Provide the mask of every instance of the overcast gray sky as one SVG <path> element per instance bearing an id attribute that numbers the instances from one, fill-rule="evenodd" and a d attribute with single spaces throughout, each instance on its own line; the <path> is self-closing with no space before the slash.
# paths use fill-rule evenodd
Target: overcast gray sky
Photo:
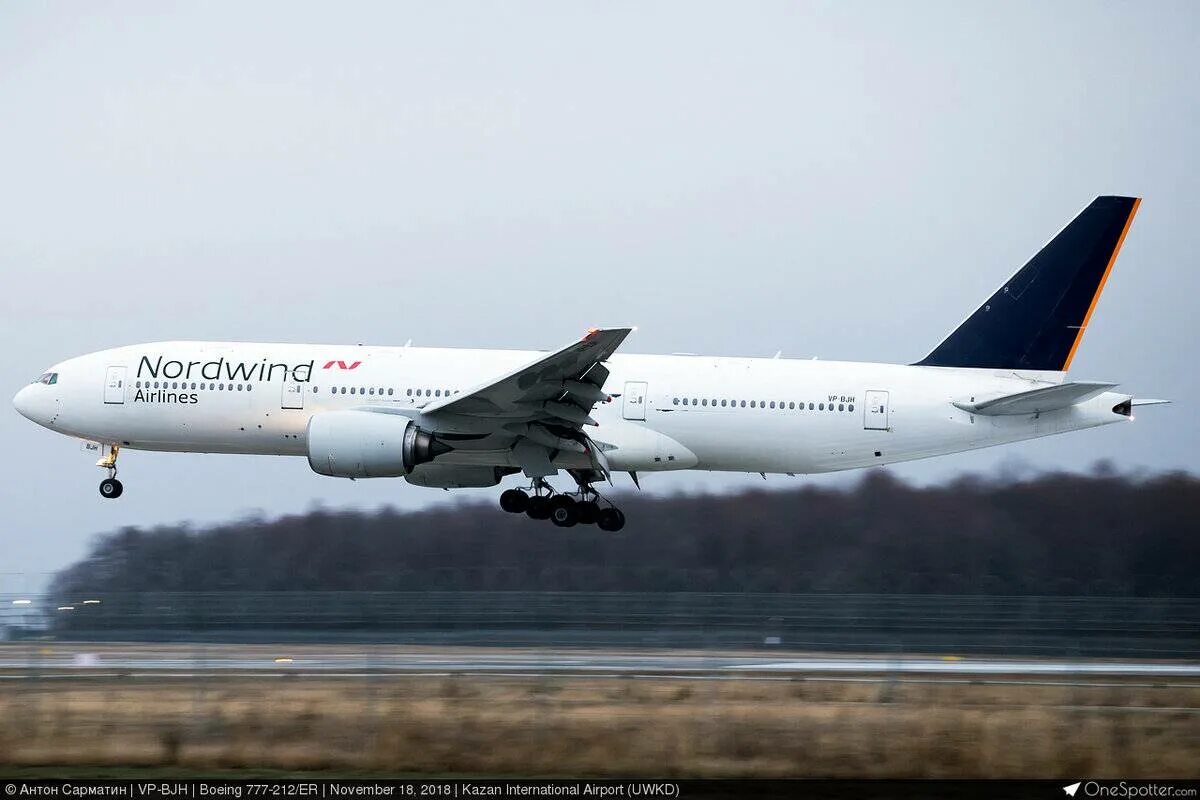
<path id="1" fill-rule="evenodd" d="M 123 453 L 124 495 L 118 503 L 101 500 L 93 455 L 19 417 L 6 402 L 29 379 L 64 357 L 127 343 L 176 338 L 550 348 L 597 324 L 638 324 L 626 350 L 906 362 L 921 357 L 1096 194 L 1137 194 L 1146 198 L 1073 367 L 1078 378 L 1115 380 L 1143 396 L 1172 398 L 1177 405 L 1141 412 L 1135 424 L 891 468 L 911 480 L 932 481 L 1020 460 L 1045 468 L 1083 469 L 1099 458 L 1152 471 L 1194 467 L 1199 224 L 1197 145 L 1200 123 L 1200 3 L 289 3 L 7 3 L 0 6 L 0 332 L 3 336 L 0 495 L 5 513 L 1 573 L 40 573 L 82 556 L 91 535 L 127 524 L 222 521 L 260 509 L 270 516 L 311 507 L 417 506 L 462 497 L 390 481 L 352 483 L 314 476 L 303 459 Z M 748 478 L 700 475 L 646 478 L 648 491 L 719 490 L 751 482 Z"/>

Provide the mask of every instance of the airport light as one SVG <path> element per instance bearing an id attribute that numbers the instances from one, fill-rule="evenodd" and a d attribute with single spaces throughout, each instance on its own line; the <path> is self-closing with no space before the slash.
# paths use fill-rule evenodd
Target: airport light
<path id="1" fill-rule="evenodd" d="M 67 605 L 63 606 L 56 607 L 58 611 L 71 611 L 75 610 L 75 607 L 71 605 Z"/>
<path id="2" fill-rule="evenodd" d="M 98 599 L 88 599 L 83 601 L 83 605 L 92 605 L 99 604 L 102 602 Z"/>
<path id="3" fill-rule="evenodd" d="M 32 601 L 28 599 L 17 599 L 12 601 L 12 605 L 22 606 L 26 606 L 31 605 Z"/>

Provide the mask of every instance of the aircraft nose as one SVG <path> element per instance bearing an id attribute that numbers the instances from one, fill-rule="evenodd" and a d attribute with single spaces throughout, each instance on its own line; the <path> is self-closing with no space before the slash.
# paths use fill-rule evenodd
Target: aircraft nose
<path id="1" fill-rule="evenodd" d="M 13 399 L 13 404 L 16 410 L 23 416 L 33 421 L 37 421 L 35 413 L 35 387 L 32 385 L 27 385 L 20 390 Z"/>

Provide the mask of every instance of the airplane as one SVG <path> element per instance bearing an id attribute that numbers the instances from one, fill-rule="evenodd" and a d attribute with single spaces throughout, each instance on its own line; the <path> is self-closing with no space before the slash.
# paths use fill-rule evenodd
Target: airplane
<path id="1" fill-rule="evenodd" d="M 595 328 L 555 352 L 503 350 L 180 341 L 132 345 L 86 354 L 54 365 L 13 398 L 18 412 L 40 425 L 103 450 L 101 496 L 121 497 L 116 458 L 122 449 L 160 451 L 303 456 L 318 474 L 349 479 L 403 477 L 412 485 L 445 489 L 494 486 L 520 472 L 527 483 L 500 493 L 501 509 L 565 527 L 586 523 L 614 532 L 625 525 L 624 514 L 597 490 L 617 472 L 640 474 L 685 470 L 809 474 L 891 464 L 1129 421 L 1135 407 L 1168 401 L 1134 399 L 1109 382 L 1067 380 L 1067 375 L 1141 200 L 1133 197 L 1098 196 L 927 356 L 909 365 L 786 359 L 617 354 L 633 327 Z M 556 491 L 547 480 L 563 470 L 576 482 L 572 492 Z"/>

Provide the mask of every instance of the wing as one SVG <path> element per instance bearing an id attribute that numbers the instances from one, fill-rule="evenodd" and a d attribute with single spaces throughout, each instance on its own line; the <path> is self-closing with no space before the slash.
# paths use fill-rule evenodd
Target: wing
<path id="1" fill-rule="evenodd" d="M 608 474 L 607 462 L 602 453 L 583 432 L 583 426 L 598 424 L 589 416 L 595 403 L 610 399 L 602 389 L 610 371 L 603 365 L 633 329 L 629 328 L 590 329 L 583 338 L 507 374 L 459 394 L 425 406 L 421 410 L 425 416 L 452 415 L 495 420 L 498 426 L 520 437 L 514 449 L 527 474 L 554 474 L 549 462 L 550 450 L 569 450 L 588 453 L 596 470 Z"/>

